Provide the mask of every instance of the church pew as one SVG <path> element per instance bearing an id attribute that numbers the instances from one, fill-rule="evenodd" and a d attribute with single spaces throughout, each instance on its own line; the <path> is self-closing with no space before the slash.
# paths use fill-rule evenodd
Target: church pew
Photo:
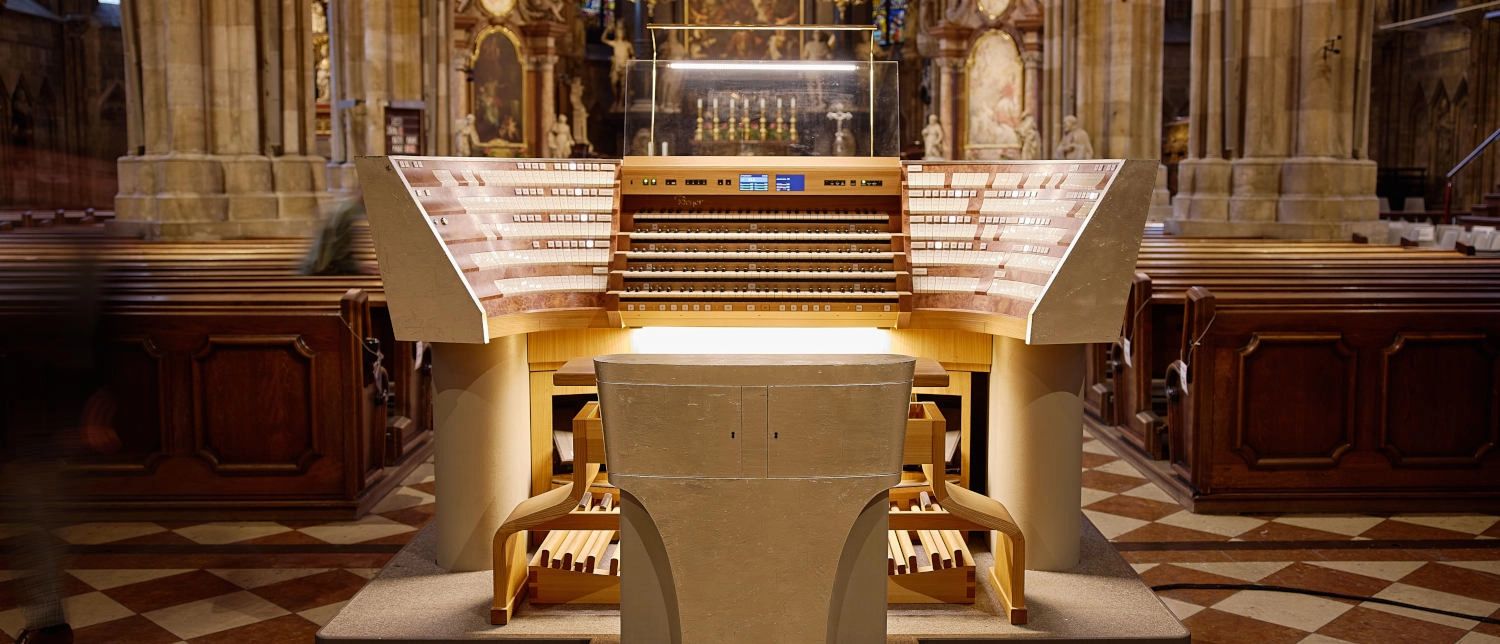
<path id="1" fill-rule="evenodd" d="M 118 405 L 112 424 L 119 438 L 119 450 L 103 454 L 77 454 L 69 459 L 66 499 L 82 513 L 173 515 L 188 517 L 305 517 L 350 518 L 367 509 L 399 481 L 398 473 L 373 458 L 370 443 L 384 436 L 383 411 L 365 342 L 370 322 L 367 294 L 352 288 L 344 293 L 258 294 L 167 293 L 103 295 L 97 326 L 97 369 Z M 28 354 L 39 349 L 25 340 L 38 336 L 26 329 L 55 322 L 58 297 L 1 297 L 0 318 L 8 332 L 0 335 L 0 369 L 8 391 L 20 395 L 51 384 L 28 380 L 25 366 L 48 357 Z"/>
<path id="2" fill-rule="evenodd" d="M 1172 470 L 1187 483 L 1194 512 L 1492 510 L 1500 506 L 1500 458 L 1495 452 L 1500 381 L 1500 291 L 1492 286 L 1468 291 L 1302 292 L 1214 291 L 1196 286 L 1187 292 L 1179 360 L 1167 372 Z"/>
<path id="3" fill-rule="evenodd" d="M 1177 358 L 1177 343 L 1182 333 L 1183 307 L 1189 287 L 1202 286 L 1218 291 L 1247 290 L 1290 292 L 1313 290 L 1378 293 L 1389 290 L 1423 289 L 1437 291 L 1463 291 L 1495 287 L 1497 272 L 1465 273 L 1439 268 L 1408 274 L 1404 271 L 1396 276 L 1374 273 L 1352 274 L 1342 269 L 1291 269 L 1280 273 L 1255 276 L 1173 275 L 1156 278 L 1137 272 L 1127 299 L 1127 317 L 1120 342 L 1110 348 L 1112 407 L 1107 418 L 1100 414 L 1106 425 L 1114 426 L 1123 438 L 1154 459 L 1166 458 L 1164 402 L 1160 392 L 1167 365 Z"/>
<path id="4" fill-rule="evenodd" d="M 114 488 L 107 483 L 79 491 L 82 506 L 209 516 L 290 516 L 350 517 L 362 512 L 423 458 L 430 447 L 431 396 L 425 345 L 395 342 L 376 276 L 304 277 L 293 274 L 307 242 L 226 244 L 247 252 L 223 252 L 222 242 L 162 244 L 103 239 L 83 243 L 104 271 L 106 347 L 121 346 L 133 366 L 148 365 L 159 378 L 129 378 L 131 385 L 156 388 L 158 422 L 129 419 L 133 443 L 155 440 L 156 450 L 132 465 L 84 463 L 85 479 L 104 481 L 102 472 L 130 477 L 143 499 L 132 507 L 111 506 L 104 500 Z M 246 426 L 220 419 L 216 426 L 204 426 L 202 380 L 213 371 L 199 363 L 218 362 L 239 384 L 211 394 L 248 396 L 261 387 L 259 370 L 233 366 L 247 354 L 302 366 L 307 387 L 293 408 L 309 410 L 300 435 L 316 437 L 318 452 L 343 445 L 356 455 L 318 456 L 309 463 L 250 468 L 266 476 L 245 476 L 234 462 L 212 467 L 207 480 L 184 486 L 176 471 L 209 460 L 210 451 L 198 446 L 181 455 L 172 451 L 183 443 L 202 444 L 206 435 L 234 448 L 245 448 L 254 441 Z M 49 298 L 36 284 L 70 284 L 72 259 L 78 246 L 73 238 L 13 245 L 7 237 L 0 244 L 0 274 L 0 322 L 11 326 L 44 308 Z M 387 416 L 364 338 L 378 338 L 398 413 Z M 372 291 L 360 292 L 359 323 L 342 318 L 336 328 L 307 321 L 337 311 L 351 286 Z M 284 338 L 285 346 L 235 345 L 236 321 L 267 327 L 254 338 Z M 325 411 L 360 400 L 372 408 L 362 415 L 340 413 L 339 418 L 356 418 L 356 426 L 328 424 Z M 297 478 L 330 477 L 328 468 L 336 469 L 342 490 L 283 483 Z M 339 334 L 358 340 L 358 353 L 313 346 Z M 175 493 L 197 487 L 211 494 L 190 501 Z M 337 379 L 326 377 L 331 365 L 340 367 Z M 180 336 L 198 332 L 191 341 Z M 150 489 L 152 480 L 164 486 Z"/>
<path id="5" fill-rule="evenodd" d="M 1392 263 L 1417 277 L 1417 272 L 1432 267 L 1490 275 L 1496 268 L 1492 265 L 1468 263 L 1456 269 L 1450 261 L 1460 256 L 1449 251 L 1349 244 L 1345 242 L 1153 237 L 1143 243 L 1138 263 L 1139 268 L 1160 274 L 1178 271 L 1193 275 L 1215 274 L 1245 276 L 1285 273 L 1289 270 L 1342 267 L 1353 273 L 1385 274 Z M 1129 357 L 1121 354 L 1121 343 L 1089 347 L 1086 375 L 1085 407 L 1090 414 L 1109 427 L 1127 423 L 1129 414 L 1118 414 L 1119 396 L 1116 392 L 1115 373 Z M 1127 307 L 1127 317 L 1139 308 L 1137 303 Z M 1133 340 L 1125 333 L 1121 340 Z M 1123 327 L 1133 326 L 1128 319 Z"/>

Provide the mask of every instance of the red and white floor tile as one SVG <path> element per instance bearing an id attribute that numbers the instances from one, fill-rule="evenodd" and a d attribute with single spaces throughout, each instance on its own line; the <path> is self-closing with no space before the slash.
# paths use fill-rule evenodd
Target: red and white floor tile
<path id="1" fill-rule="evenodd" d="M 206 642 L 306 642 L 433 515 L 435 487 L 430 463 L 418 470 L 362 520 L 346 522 L 127 522 L 75 524 L 55 532 L 71 549 L 64 583 L 69 614 L 79 642 L 201 643 Z M 1500 516 L 1463 514 L 1422 515 L 1212 516 L 1190 514 L 1102 443 L 1084 436 L 1083 504 L 1086 515 L 1112 540 L 1148 584 L 1196 583 L 1271 584 L 1385 598 L 1463 613 L 1500 618 Z M 1500 626 L 1370 602 L 1255 591 L 1175 590 L 1161 592 L 1162 601 L 1188 625 L 1196 642 L 1310 643 L 1365 642 L 1500 643 Z M 16 572 L 0 568 L 0 644 L 9 643 L 19 632 L 24 620 L 17 603 Z M 17 530 L 0 526 L 0 547 Z"/>

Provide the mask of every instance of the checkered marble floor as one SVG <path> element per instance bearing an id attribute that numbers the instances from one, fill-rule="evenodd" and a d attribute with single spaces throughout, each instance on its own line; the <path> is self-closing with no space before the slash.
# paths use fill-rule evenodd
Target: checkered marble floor
<path id="1" fill-rule="evenodd" d="M 365 518 L 354 522 L 128 522 L 76 524 L 55 532 L 70 548 L 65 587 L 69 616 L 82 642 L 306 642 L 432 516 L 435 486 L 430 462 L 417 470 Z M 1103 444 L 1084 435 L 1084 511 L 1148 583 L 1255 583 L 1291 586 L 1391 599 L 1500 619 L 1500 516 L 1456 514 L 1429 515 L 1213 516 L 1190 514 Z M 1162 601 L 1190 627 L 1195 642 L 1311 643 L 1362 642 L 1500 643 L 1500 626 L 1374 603 L 1255 591 L 1181 590 L 1161 592 Z M 16 575 L 0 563 L 0 644 L 18 635 L 23 619 L 17 604 Z M 0 546 L 17 531 L 0 524 Z"/>
<path id="2" fill-rule="evenodd" d="M 120 522 L 86 523 L 62 527 L 53 534 L 70 549 L 64 577 L 65 604 L 77 643 L 305 643 L 433 516 L 435 485 L 431 462 L 419 466 L 363 519 L 343 522 L 279 521 L 229 522 Z M 0 565 L 0 644 L 10 644 L 24 625 L 24 615 L 18 605 L 17 572 Z M 16 527 L 0 525 L 0 548 L 20 531 Z"/>

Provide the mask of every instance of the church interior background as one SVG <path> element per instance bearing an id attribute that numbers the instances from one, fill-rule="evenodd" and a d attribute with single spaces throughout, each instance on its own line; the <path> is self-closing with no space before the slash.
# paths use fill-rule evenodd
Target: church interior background
<path id="1" fill-rule="evenodd" d="M 337 0 L 0 0 L 0 285 L 26 282 L 28 232 L 78 229 L 105 240 L 203 244 L 229 255 L 264 244 L 275 256 L 245 270 L 262 280 L 301 260 L 307 241 L 340 213 L 363 208 L 356 158 L 370 156 L 612 159 L 654 152 L 640 120 L 651 111 L 650 87 L 629 65 L 636 60 L 880 61 L 896 68 L 894 152 L 905 160 L 1149 159 L 1158 162 L 1147 230 L 1167 238 L 1416 246 L 1493 257 L 1500 247 L 1500 144 L 1448 175 L 1500 131 L 1500 3 L 1492 0 Z M 101 495 L 55 536 L 71 557 L 64 591 L 79 642 L 309 641 L 433 516 L 437 491 L 431 459 L 430 353 L 380 336 L 373 351 L 405 370 L 356 384 L 354 396 L 381 396 L 378 425 L 356 465 L 327 473 L 298 462 L 290 487 L 235 488 L 236 465 L 214 461 L 203 496 L 186 501 L 157 490 L 186 485 L 152 469 L 160 453 L 235 450 L 236 433 L 208 426 L 277 403 L 253 399 L 219 417 L 167 386 L 114 376 L 122 417 L 164 417 L 186 429 L 123 435 L 124 450 L 89 466 L 91 474 L 149 471 L 121 487 L 140 503 Z M 1083 511 L 1147 583 L 1284 584 L 1407 601 L 1490 618 L 1489 622 L 1343 599 L 1270 596 L 1228 589 L 1162 590 L 1161 601 L 1203 642 L 1500 642 L 1500 492 L 1491 487 L 1428 514 L 1417 508 L 1344 512 L 1336 504 L 1211 515 L 1166 489 L 1162 452 L 1127 458 L 1121 445 L 1089 433 L 1083 445 Z M 1431 335 L 1477 346 L 1474 388 L 1474 454 L 1431 467 L 1494 468 L 1500 432 L 1496 338 L 1463 329 Z M 140 372 L 202 383 L 213 346 L 170 368 L 159 357 L 178 349 L 136 333 L 99 354 Z M 23 529 L 0 518 L 0 644 L 13 641 L 25 625 L 19 573 L 6 557 Z M 657 43 L 647 25 L 873 25 L 870 38 L 834 28 L 785 35 L 750 30 L 702 31 Z M 1165 444 L 1169 385 L 1161 375 L 1143 390 L 1145 412 L 1157 405 L 1141 444 Z M 655 100 L 688 115 L 720 107 L 711 95 L 669 84 Z M 962 379 L 966 433 L 971 405 L 982 408 L 986 368 Z M 1089 424 L 1131 426 L 1106 400 L 1091 402 Z M 189 260 L 115 248 L 126 268 Z M 1099 351 L 1099 371 L 1118 374 L 1129 342 Z M 379 289 L 371 252 L 364 252 L 361 279 L 354 287 Z M 331 385 L 308 380 L 272 389 L 304 392 Z M 267 412 L 274 419 L 312 418 L 314 409 Z M 581 401 L 547 412 L 560 428 Z M 4 368 L 0 388 L 20 387 L 26 377 Z M 0 441 L 0 462 L 16 456 L 16 438 Z M 831 157 L 840 151 L 826 144 L 801 153 Z M 256 382 L 249 372 L 231 374 L 223 384 Z M 343 311 L 372 304 L 354 297 Z"/>

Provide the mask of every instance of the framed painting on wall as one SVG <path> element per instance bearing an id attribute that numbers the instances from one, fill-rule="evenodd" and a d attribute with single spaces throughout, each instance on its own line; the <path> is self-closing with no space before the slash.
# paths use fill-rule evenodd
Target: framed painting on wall
<path id="1" fill-rule="evenodd" d="M 512 32 L 500 26 L 491 26 L 478 34 L 470 61 L 471 79 L 469 112 L 475 116 L 475 131 L 482 146 L 492 155 L 515 156 L 525 149 L 528 115 L 526 107 L 524 60 L 520 42 Z"/>
<path id="2" fill-rule="evenodd" d="M 799 0 L 684 0 L 684 23 L 699 25 L 750 25 L 767 26 L 804 24 L 803 3 Z M 688 58 L 698 60 L 757 60 L 766 58 L 776 31 L 695 31 L 688 32 Z M 784 58 L 795 59 L 800 58 L 800 42 L 778 42 L 775 48 Z"/>
<path id="3" fill-rule="evenodd" d="M 979 160 L 1014 159 L 1020 157 L 1021 144 L 1018 132 L 1025 102 L 1024 87 L 1024 69 L 1017 43 L 1007 32 L 992 29 L 980 37 L 973 46 L 966 67 L 963 142 L 964 158 Z"/>

